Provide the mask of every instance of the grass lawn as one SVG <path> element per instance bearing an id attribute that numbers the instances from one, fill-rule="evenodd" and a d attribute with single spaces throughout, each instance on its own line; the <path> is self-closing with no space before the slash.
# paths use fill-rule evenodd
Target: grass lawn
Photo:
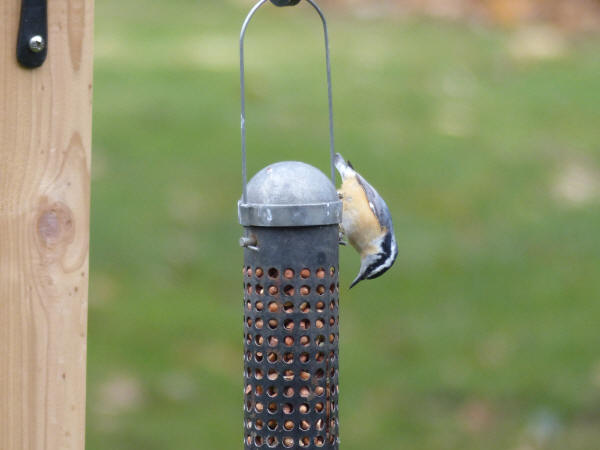
<path id="1" fill-rule="evenodd" d="M 538 29 L 539 35 L 433 20 L 351 15 L 323 4 L 331 29 L 337 148 L 385 197 L 394 216 L 400 252 L 396 265 L 385 277 L 347 289 L 360 264 L 352 249 L 341 248 L 341 447 L 345 450 L 594 450 L 600 441 L 600 129 L 600 37 L 562 36 Z M 104 0 L 96 3 L 96 42 L 88 376 L 87 449 L 92 450 L 229 450 L 242 448 L 242 364 L 241 253 L 236 206 L 240 194 L 239 101 L 237 38 L 249 1 Z M 247 32 L 248 149 L 250 174 L 277 160 L 300 159 L 328 171 L 328 137 L 324 61 L 319 19 L 307 8 L 263 8 Z"/>

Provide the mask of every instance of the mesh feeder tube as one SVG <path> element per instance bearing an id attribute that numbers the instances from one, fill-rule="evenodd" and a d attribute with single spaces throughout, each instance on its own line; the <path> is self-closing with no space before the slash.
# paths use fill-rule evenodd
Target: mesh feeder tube
<path id="1" fill-rule="evenodd" d="M 244 227 L 244 237 L 239 241 L 244 248 L 243 280 L 244 294 L 244 449 L 273 448 L 313 448 L 338 449 L 338 371 L 339 325 L 338 321 L 339 291 L 338 275 L 339 259 L 338 245 L 342 206 L 333 183 L 318 169 L 300 162 L 281 162 L 266 167 L 249 182 L 247 188 L 247 202 L 240 201 L 238 209 L 240 222 Z"/>

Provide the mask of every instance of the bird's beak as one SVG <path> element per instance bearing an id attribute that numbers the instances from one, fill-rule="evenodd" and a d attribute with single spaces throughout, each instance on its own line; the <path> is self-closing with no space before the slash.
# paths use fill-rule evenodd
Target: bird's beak
<path id="1" fill-rule="evenodd" d="M 349 288 L 350 289 L 352 288 L 361 281 L 363 280 L 362 275 L 359 275 L 351 284 Z"/>

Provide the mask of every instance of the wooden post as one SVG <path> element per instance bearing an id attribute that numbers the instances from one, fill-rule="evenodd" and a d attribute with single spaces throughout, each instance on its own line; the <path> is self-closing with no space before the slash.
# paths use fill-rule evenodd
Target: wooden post
<path id="1" fill-rule="evenodd" d="M 0 450 L 80 450 L 84 449 L 86 347 L 91 136 L 93 14 L 93 0 L 48 0 L 48 56 L 42 67 L 35 69 L 21 69 L 16 60 L 16 46 L 21 0 L 0 0 Z"/>

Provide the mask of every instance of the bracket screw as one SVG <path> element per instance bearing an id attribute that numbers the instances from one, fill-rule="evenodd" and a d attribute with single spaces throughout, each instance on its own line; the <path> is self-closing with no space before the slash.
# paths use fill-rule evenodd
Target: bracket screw
<path id="1" fill-rule="evenodd" d="M 46 45 L 46 43 L 43 37 L 39 35 L 34 35 L 29 41 L 29 49 L 34 53 L 39 53 L 45 49 Z"/>

